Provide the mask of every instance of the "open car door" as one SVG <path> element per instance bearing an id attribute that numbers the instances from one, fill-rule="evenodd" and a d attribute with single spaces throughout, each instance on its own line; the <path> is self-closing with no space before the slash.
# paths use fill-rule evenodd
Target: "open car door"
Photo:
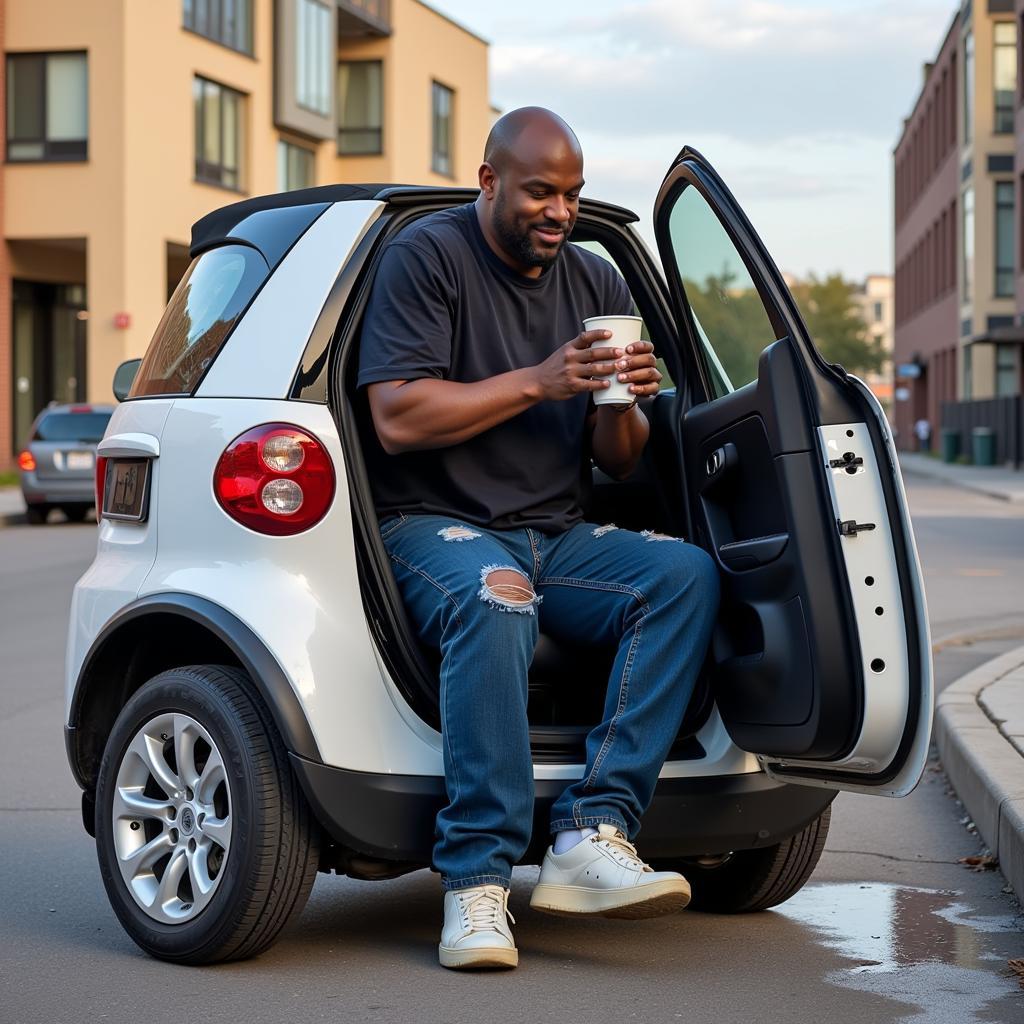
<path id="1" fill-rule="evenodd" d="M 866 385 L 820 355 L 782 276 L 728 189 L 700 154 L 686 147 L 668 172 L 655 204 L 655 232 L 682 341 L 690 340 L 702 380 L 689 382 L 690 401 L 680 426 L 688 498 L 697 541 L 716 558 L 722 577 L 722 606 L 711 649 L 716 703 L 734 743 L 757 756 L 769 775 L 784 781 L 891 796 L 907 795 L 917 784 L 926 763 L 933 707 L 930 641 L 921 574 L 895 450 L 883 410 Z"/>

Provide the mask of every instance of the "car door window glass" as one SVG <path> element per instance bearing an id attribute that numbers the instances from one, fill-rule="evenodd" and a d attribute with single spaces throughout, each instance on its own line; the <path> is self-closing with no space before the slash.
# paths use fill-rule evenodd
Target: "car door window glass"
<path id="1" fill-rule="evenodd" d="M 756 379 L 759 354 L 778 337 L 747 267 L 718 217 L 695 187 L 689 185 L 678 195 L 669 217 L 669 229 L 678 273 L 690 308 L 697 333 L 705 353 L 715 397 L 719 397 Z"/>

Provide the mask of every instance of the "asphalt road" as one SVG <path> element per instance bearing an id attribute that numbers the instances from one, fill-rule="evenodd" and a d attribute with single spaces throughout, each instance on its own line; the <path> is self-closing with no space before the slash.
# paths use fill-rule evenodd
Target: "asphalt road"
<path id="1" fill-rule="evenodd" d="M 517 869 L 512 902 L 522 966 L 510 974 L 456 975 L 435 964 L 442 898 L 436 876 L 423 872 L 377 884 L 320 876 L 306 910 L 269 953 L 255 961 L 207 969 L 175 968 L 143 956 L 122 932 L 105 899 L 92 843 L 81 827 L 78 793 L 66 766 L 61 732 L 64 641 L 71 586 L 93 557 L 94 525 L 0 528 L 0 648 L 3 652 L 0 702 L 0 1024 L 118 1019 L 151 1022 L 413 1021 L 425 1022 L 685 1020 L 691 1024 L 770 1021 L 866 1024 L 912 1019 L 933 1024 L 1024 1020 L 1024 995 L 1006 960 L 1024 957 L 1024 917 L 997 870 L 977 873 L 956 862 L 982 849 L 938 765 L 933 765 L 916 791 L 901 802 L 842 794 L 836 801 L 828 847 L 810 884 L 787 904 L 764 914 L 735 918 L 688 913 L 646 922 L 578 922 L 531 913 L 526 902 L 537 869 Z M 1024 509 L 910 478 L 909 490 L 926 576 L 940 687 L 1001 651 L 1024 643 Z"/>

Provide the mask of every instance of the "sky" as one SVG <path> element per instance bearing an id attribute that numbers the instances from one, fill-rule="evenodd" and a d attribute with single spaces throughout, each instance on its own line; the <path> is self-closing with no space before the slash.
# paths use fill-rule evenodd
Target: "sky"
<path id="1" fill-rule="evenodd" d="M 892 271 L 892 152 L 923 83 L 923 64 L 935 57 L 959 3 L 953 0 L 514 0 L 481 5 L 480 0 L 430 0 L 430 4 L 490 41 L 491 103 L 505 111 L 532 103 L 554 109 L 573 127 L 583 144 L 587 195 L 626 206 L 641 215 L 641 230 L 650 242 L 653 199 L 665 173 L 684 143 L 698 149 L 725 180 L 781 268 L 801 276 L 839 271 L 851 280 Z"/>

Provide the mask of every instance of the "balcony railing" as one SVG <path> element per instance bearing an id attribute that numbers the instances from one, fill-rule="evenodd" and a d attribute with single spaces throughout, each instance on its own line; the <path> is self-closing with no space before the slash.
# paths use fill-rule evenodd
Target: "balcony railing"
<path id="1" fill-rule="evenodd" d="M 336 0 L 338 16 L 338 39 L 343 40 L 347 37 L 373 35 L 389 35 L 391 30 L 390 25 L 390 0 Z"/>

